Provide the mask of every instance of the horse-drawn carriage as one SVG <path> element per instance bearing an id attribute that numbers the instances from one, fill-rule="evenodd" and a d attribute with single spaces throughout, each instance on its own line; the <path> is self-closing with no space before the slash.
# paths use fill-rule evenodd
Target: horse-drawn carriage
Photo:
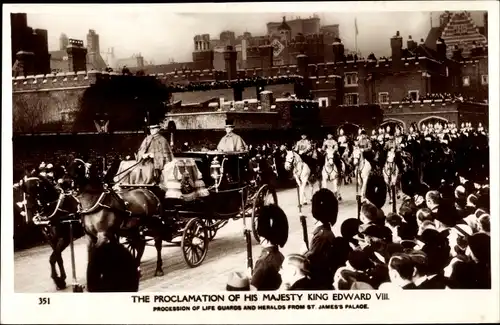
<path id="1" fill-rule="evenodd" d="M 144 224 L 140 232 L 140 238 L 126 237 L 125 244 L 136 258 L 140 260 L 143 250 L 139 250 L 138 240 L 144 242 L 150 237 L 155 237 L 159 230 L 161 241 L 180 244 L 185 262 L 191 267 L 200 266 L 207 254 L 209 242 L 215 237 L 219 230 L 231 220 L 243 219 L 243 228 L 247 229 L 246 218 L 251 217 L 251 228 L 254 236 L 258 241 L 257 226 L 257 221 L 260 208 L 266 204 L 271 203 L 277 204 L 277 197 L 275 189 L 264 181 L 259 175 L 259 168 L 250 168 L 250 159 L 247 152 L 191 151 L 182 153 L 164 167 L 160 183 L 156 185 L 146 184 L 133 184 L 120 182 L 117 186 L 118 192 L 136 188 L 148 188 L 159 197 L 163 197 L 162 202 L 163 208 L 156 224 Z"/>

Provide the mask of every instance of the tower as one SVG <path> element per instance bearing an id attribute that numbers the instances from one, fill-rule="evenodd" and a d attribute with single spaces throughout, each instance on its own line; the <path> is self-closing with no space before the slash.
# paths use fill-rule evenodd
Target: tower
<path id="1" fill-rule="evenodd" d="M 211 48 L 210 43 L 210 34 L 204 34 L 202 35 L 196 35 L 193 40 L 194 42 L 194 50 L 192 54 L 193 58 L 194 66 L 196 70 L 213 69 L 214 52 Z"/>
<path id="2" fill-rule="evenodd" d="M 60 36 L 59 41 L 59 50 L 66 50 L 67 46 L 68 46 L 69 42 L 68 36 L 64 33 L 63 32 Z"/>
<path id="3" fill-rule="evenodd" d="M 68 54 L 69 71 L 77 72 L 78 71 L 86 71 L 86 61 L 87 49 L 83 45 L 83 41 L 81 40 L 69 39 L 69 44 L 66 50 Z"/>
<path id="4" fill-rule="evenodd" d="M 95 52 L 96 53 L 100 53 L 99 36 L 93 29 L 90 29 L 87 35 L 87 49 L 89 53 Z"/>

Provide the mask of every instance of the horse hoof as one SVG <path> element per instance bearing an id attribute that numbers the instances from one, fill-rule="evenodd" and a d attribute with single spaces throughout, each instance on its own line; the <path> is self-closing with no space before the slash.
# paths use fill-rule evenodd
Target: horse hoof
<path id="1" fill-rule="evenodd" d="M 83 291 L 83 286 L 79 284 L 77 284 L 73 286 L 73 292 L 76 293 L 82 293 Z"/>
<path id="2" fill-rule="evenodd" d="M 57 290 L 62 290 L 66 289 L 67 286 L 65 280 L 59 278 L 55 280 Z"/>
<path id="3" fill-rule="evenodd" d="M 155 276 L 158 277 L 163 276 L 164 274 L 163 270 L 159 269 L 161 270 L 156 270 L 155 272 Z"/>

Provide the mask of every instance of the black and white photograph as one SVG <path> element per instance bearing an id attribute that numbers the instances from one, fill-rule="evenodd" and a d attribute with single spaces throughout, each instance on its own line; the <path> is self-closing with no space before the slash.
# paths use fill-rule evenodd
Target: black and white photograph
<path id="1" fill-rule="evenodd" d="M 411 299 L 411 293 L 462 292 L 498 290 L 498 190 L 498 138 L 498 88 L 498 61 L 489 43 L 498 41 L 498 14 L 485 5 L 474 8 L 443 3 L 439 6 L 412 5 L 410 10 L 396 10 L 364 2 L 375 9 L 341 10 L 303 5 L 301 10 L 291 10 L 282 2 L 267 12 L 257 3 L 248 3 L 249 8 L 200 10 L 210 4 L 195 4 L 188 10 L 175 9 L 175 5 L 84 5 L 10 5 L 3 24 L 10 27 L 10 35 L 4 33 L 4 82 L 2 139 L 2 288 L 8 267 L 11 294 L 35 294 L 43 305 L 52 297 L 86 296 L 95 293 L 135 295 L 240 292 L 286 293 L 290 291 L 324 294 L 393 293 Z M 347 309 L 368 309 L 355 300 Z M 498 317 L 493 309 L 486 319 Z"/>

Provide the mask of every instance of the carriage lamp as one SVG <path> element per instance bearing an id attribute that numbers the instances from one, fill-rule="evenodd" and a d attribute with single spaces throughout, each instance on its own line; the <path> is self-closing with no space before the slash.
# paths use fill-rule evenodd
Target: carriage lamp
<path id="1" fill-rule="evenodd" d="M 213 179 L 214 179 L 215 183 L 215 189 L 218 190 L 222 176 L 221 165 L 218 160 L 217 157 L 214 157 L 211 163 L 210 170 L 210 174 Z"/>

